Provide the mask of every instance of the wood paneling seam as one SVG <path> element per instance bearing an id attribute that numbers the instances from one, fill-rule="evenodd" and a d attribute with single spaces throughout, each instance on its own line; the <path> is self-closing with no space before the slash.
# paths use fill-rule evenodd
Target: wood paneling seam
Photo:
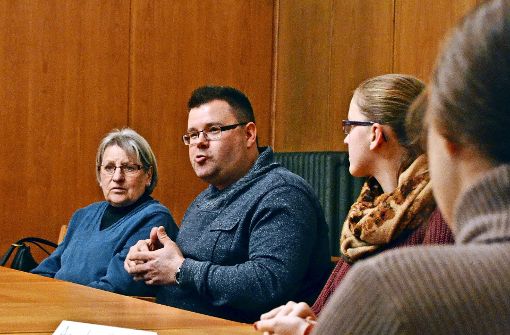
<path id="1" fill-rule="evenodd" d="M 333 95 L 332 89 L 333 85 L 332 84 L 332 79 L 333 55 L 333 40 L 335 8 L 335 1 L 333 0 L 330 3 L 330 14 L 329 21 L 330 19 L 329 30 L 329 40 L 328 71 L 328 84 L 327 107 L 327 111 L 326 115 L 331 115 L 331 109 L 332 93 Z"/>
<path id="2" fill-rule="evenodd" d="M 130 0 L 129 6 L 128 31 L 129 36 L 128 51 L 127 88 L 127 111 L 126 109 L 127 117 L 127 126 L 133 127 L 131 123 L 132 103 L 132 70 L 134 67 L 134 53 L 132 52 L 133 48 L 132 46 L 134 42 L 133 31 L 132 27 L 133 21 L 133 2 L 134 1 Z"/>
<path id="3" fill-rule="evenodd" d="M 391 72 L 394 73 L 395 73 L 395 64 L 396 44 L 396 24 L 397 20 L 396 13 L 396 2 L 399 0 L 393 0 L 393 25 L 392 44 L 392 56 L 391 67 L 392 65 Z"/>
<path id="4" fill-rule="evenodd" d="M 274 148 L 275 147 L 276 121 L 277 86 L 278 78 L 278 50 L 279 42 L 278 44 L 279 36 L 279 18 L 280 0 L 275 0 L 273 8 L 273 43 L 272 78 L 271 110 L 270 113 L 270 123 L 271 129 L 270 131 L 271 137 L 269 141 L 270 145 Z"/>

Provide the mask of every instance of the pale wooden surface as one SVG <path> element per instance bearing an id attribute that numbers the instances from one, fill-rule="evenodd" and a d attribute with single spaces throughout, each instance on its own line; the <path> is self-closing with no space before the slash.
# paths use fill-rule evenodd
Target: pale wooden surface
<path id="1" fill-rule="evenodd" d="M 251 325 L 238 323 L 177 309 L 79 285 L 30 274 L 6 268 L 0 266 L 0 334 L 52 334 L 62 320 L 66 320 L 145 330 L 156 331 L 159 335 L 172 334 L 256 334 Z"/>

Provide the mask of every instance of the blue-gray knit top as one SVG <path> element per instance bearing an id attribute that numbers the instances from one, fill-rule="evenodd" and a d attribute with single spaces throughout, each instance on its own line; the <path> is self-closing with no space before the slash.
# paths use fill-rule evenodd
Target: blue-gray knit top
<path id="1" fill-rule="evenodd" d="M 261 151 L 256 163 L 244 177 L 223 190 L 210 186 L 193 201 L 186 212 L 176 241 L 186 258 L 180 270 L 180 285 L 164 286 L 158 293 L 158 302 L 185 309 L 239 321 L 251 322 L 258 319 L 261 314 L 290 300 L 303 301 L 313 303 L 328 276 L 330 268 L 327 227 L 319 201 L 310 186 L 301 178 L 274 162 L 272 148 L 266 148 Z"/>

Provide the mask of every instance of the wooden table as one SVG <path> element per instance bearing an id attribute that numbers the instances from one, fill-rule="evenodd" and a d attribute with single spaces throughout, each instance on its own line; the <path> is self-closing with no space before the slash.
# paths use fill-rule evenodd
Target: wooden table
<path id="1" fill-rule="evenodd" d="M 252 325 L 244 324 L 177 309 L 133 298 L 91 288 L 84 286 L 0 267 L 0 334 L 31 334 L 36 335 L 52 334 L 62 320 L 66 320 L 145 330 L 156 331 L 159 335 L 176 334 L 250 334 L 255 335 Z"/>

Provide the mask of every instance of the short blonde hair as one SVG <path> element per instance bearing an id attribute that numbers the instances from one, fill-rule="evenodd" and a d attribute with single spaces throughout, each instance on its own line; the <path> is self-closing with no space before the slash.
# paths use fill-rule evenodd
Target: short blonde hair
<path id="1" fill-rule="evenodd" d="M 116 145 L 123 149 L 127 154 L 137 157 L 143 167 L 143 170 L 147 172 L 152 168 L 152 175 L 151 182 L 146 191 L 150 195 L 158 183 L 158 171 L 156 158 L 149 144 L 144 138 L 131 128 L 124 128 L 122 129 L 114 129 L 104 137 L 100 143 L 96 156 L 96 176 L 99 183 L 100 181 L 100 168 L 102 164 L 103 156 L 106 149 L 111 146 Z"/>

